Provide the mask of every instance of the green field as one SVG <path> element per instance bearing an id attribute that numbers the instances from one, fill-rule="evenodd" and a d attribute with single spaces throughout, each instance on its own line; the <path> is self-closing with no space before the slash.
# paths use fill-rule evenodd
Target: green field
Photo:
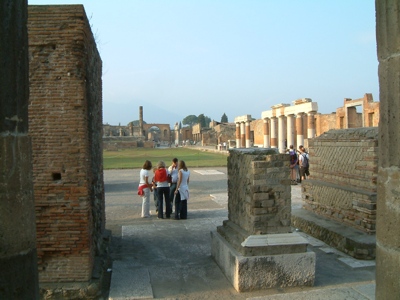
<path id="1" fill-rule="evenodd" d="M 189 168 L 194 167 L 208 167 L 227 166 L 227 155 L 223 154 L 197 150 L 192 150 L 185 148 L 133 148 L 135 149 L 130 149 L 115 151 L 104 151 L 103 156 L 103 161 L 104 169 L 124 169 L 141 168 L 145 160 L 150 160 L 154 166 L 161 160 L 165 161 L 166 165 L 169 166 L 174 156 L 180 160 L 184 160 L 186 164 Z"/>

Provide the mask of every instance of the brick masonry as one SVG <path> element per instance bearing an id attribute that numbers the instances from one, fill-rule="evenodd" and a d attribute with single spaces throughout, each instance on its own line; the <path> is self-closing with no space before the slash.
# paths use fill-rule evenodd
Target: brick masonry
<path id="1" fill-rule="evenodd" d="M 28 6 L 29 58 L 30 72 L 29 134 L 32 138 L 34 192 L 37 229 L 37 242 L 39 277 L 40 282 L 59 282 L 86 281 L 91 278 L 95 256 L 99 254 L 102 243 L 102 237 L 105 227 L 104 193 L 102 155 L 102 64 L 89 23 L 82 5 L 62 5 L 58 6 Z"/>
<path id="2" fill-rule="evenodd" d="M 302 195 L 304 202 L 304 208 L 322 216 L 341 222 L 370 234 L 374 234 L 376 230 L 377 175 L 378 167 L 378 128 L 365 128 L 338 130 L 331 130 L 314 139 L 309 140 L 310 166 L 311 180 L 305 180 L 302 184 Z"/>

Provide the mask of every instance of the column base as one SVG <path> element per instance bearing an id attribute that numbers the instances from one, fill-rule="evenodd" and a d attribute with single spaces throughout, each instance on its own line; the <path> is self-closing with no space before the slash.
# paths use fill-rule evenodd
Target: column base
<path id="1" fill-rule="evenodd" d="M 227 278 L 238 292 L 242 292 L 281 287 L 308 286 L 313 286 L 315 278 L 315 269 L 316 257 L 314 252 L 308 252 L 284 253 L 288 251 L 283 250 L 282 254 L 271 254 L 252 256 L 245 256 L 240 253 L 223 237 L 217 231 L 212 231 L 211 236 L 212 244 L 211 248 L 212 256 Z M 243 244 L 245 248 L 254 247 L 256 248 L 261 247 L 266 250 L 270 247 L 277 247 L 267 245 L 259 238 L 254 238 L 257 236 L 251 236 Z M 295 233 L 288 233 L 288 242 L 281 241 L 279 247 L 283 249 L 290 249 L 294 245 L 289 241 L 299 240 Z M 273 239 L 274 234 L 264 235 L 266 241 L 269 237 Z"/>

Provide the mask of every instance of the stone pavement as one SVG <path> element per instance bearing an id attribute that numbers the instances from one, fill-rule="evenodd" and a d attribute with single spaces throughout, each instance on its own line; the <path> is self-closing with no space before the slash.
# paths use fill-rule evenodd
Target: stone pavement
<path id="1" fill-rule="evenodd" d="M 316 277 L 314 287 L 279 288 L 253 292 L 239 293 L 232 287 L 212 258 L 210 232 L 215 230 L 227 218 L 227 179 L 226 168 L 198 169 L 192 168 L 190 180 L 191 199 L 188 204 L 189 212 L 187 220 L 157 219 L 153 210 L 151 218 L 140 218 L 141 200 L 136 194 L 137 182 L 139 170 L 108 170 L 104 172 L 106 196 L 106 209 L 107 227 L 112 230 L 111 253 L 113 261 L 109 299 L 149 299 L 153 298 L 164 299 L 272 299 L 276 300 L 297 299 L 375 299 L 375 261 L 362 261 L 354 259 L 305 234 L 300 232 L 310 243 L 309 249 L 317 254 Z M 301 208 L 301 197 L 300 186 L 292 186 L 292 208 Z"/>

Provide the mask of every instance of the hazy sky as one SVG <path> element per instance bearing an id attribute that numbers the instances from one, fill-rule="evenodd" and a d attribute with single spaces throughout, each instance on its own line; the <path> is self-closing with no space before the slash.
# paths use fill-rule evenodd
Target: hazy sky
<path id="1" fill-rule="evenodd" d="M 91 25 L 103 63 L 103 122 L 115 125 L 124 125 L 139 118 L 139 106 L 143 106 L 144 120 L 148 123 L 167 123 L 172 125 L 187 116 L 203 114 L 219 122 L 224 112 L 232 123 L 237 116 L 249 114 L 259 120 L 262 111 L 270 110 L 272 105 L 288 103 L 300 98 L 310 98 L 319 104 L 319 113 L 331 113 L 343 105 L 343 98 L 361 98 L 366 93 L 372 93 L 375 101 L 379 101 L 379 97 L 375 29 L 375 0 L 116 0 L 64 1 L 28 0 L 28 4 L 83 4 Z"/>

